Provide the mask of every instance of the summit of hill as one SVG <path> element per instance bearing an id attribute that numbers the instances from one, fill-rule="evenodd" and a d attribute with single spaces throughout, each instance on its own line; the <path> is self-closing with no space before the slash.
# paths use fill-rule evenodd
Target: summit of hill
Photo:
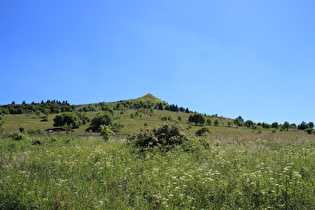
<path id="1" fill-rule="evenodd" d="M 135 99 L 128 100 L 131 101 L 149 101 L 155 103 L 162 103 L 163 101 L 154 96 L 150 93 L 147 94 L 139 98 Z"/>

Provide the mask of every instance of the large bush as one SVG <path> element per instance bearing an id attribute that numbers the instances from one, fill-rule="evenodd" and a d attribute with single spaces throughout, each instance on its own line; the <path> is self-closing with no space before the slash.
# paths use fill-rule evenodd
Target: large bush
<path id="1" fill-rule="evenodd" d="M 182 128 L 176 124 L 169 124 L 165 123 L 153 129 L 149 128 L 142 128 L 140 132 L 131 136 L 127 139 L 129 143 L 134 144 L 135 147 L 138 147 L 144 150 L 151 148 L 156 147 L 164 151 L 167 151 L 177 146 L 179 146 L 185 150 L 193 150 L 197 148 L 201 145 L 205 146 L 208 145 L 205 141 L 201 139 L 189 138 L 186 134 L 182 132 Z"/>
<path id="2" fill-rule="evenodd" d="M 196 135 L 200 136 L 205 135 L 208 133 L 210 133 L 210 132 L 209 128 L 205 127 L 204 127 L 200 128 L 200 129 L 196 131 Z"/>
<path id="3" fill-rule="evenodd" d="M 206 120 L 205 116 L 199 113 L 195 113 L 195 114 L 189 116 L 189 117 L 188 121 L 190 122 L 194 122 L 197 127 L 198 122 L 200 125 L 201 125 L 205 123 L 206 121 Z"/>
<path id="4" fill-rule="evenodd" d="M 88 130 L 94 130 L 92 131 L 99 130 L 100 130 L 100 126 L 103 125 L 104 125 L 108 126 L 112 124 L 112 118 L 110 113 L 106 112 L 102 113 L 101 115 L 101 113 L 97 114 L 91 121 L 90 128 L 89 126 Z"/>
<path id="5" fill-rule="evenodd" d="M 58 115 L 53 119 L 54 121 L 53 127 L 62 127 L 66 125 L 69 126 L 71 126 L 71 128 L 78 128 L 82 123 L 82 122 L 78 115 L 74 112 L 67 112 L 60 115 Z"/>

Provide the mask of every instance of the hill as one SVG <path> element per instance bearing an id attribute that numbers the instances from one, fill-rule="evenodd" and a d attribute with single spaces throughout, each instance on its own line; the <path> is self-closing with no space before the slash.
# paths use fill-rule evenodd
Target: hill
<path id="1" fill-rule="evenodd" d="M 125 100 L 128 101 L 135 102 L 144 101 L 148 101 L 154 103 L 164 103 L 164 102 L 156 97 L 149 93 L 139 98 L 135 99 Z"/>
<path id="2" fill-rule="evenodd" d="M 54 118 L 64 112 L 70 112 L 74 111 L 86 119 L 86 123 L 75 129 L 75 135 L 85 135 L 91 121 L 99 112 L 109 111 L 113 113 L 113 123 L 123 124 L 124 126 L 116 135 L 124 136 L 140 130 L 143 126 L 154 127 L 164 122 L 178 123 L 181 127 L 185 128 L 187 133 L 194 134 L 200 128 L 200 124 L 196 127 L 194 123 L 189 122 L 189 116 L 195 113 L 186 108 L 172 104 L 168 104 L 149 93 L 136 99 L 122 100 L 114 102 L 104 102 L 82 105 L 71 105 L 67 102 L 62 102 L 53 100 L 39 103 L 25 104 L 13 104 L 0 106 L 0 113 L 7 113 L 7 120 L 4 126 L 6 136 L 22 127 L 31 133 L 44 133 L 50 130 L 63 130 L 53 126 L 54 122 Z M 233 119 L 226 118 L 215 115 L 204 115 L 206 122 L 202 125 L 210 128 L 211 133 L 216 134 L 224 133 L 225 134 L 237 133 L 241 134 L 262 133 L 268 133 L 275 132 L 280 128 L 273 129 L 270 125 L 263 123 L 251 124 L 248 129 L 245 122 L 241 122 L 236 125 Z M 285 130 L 292 132 L 298 132 L 297 128 L 293 125 Z"/>

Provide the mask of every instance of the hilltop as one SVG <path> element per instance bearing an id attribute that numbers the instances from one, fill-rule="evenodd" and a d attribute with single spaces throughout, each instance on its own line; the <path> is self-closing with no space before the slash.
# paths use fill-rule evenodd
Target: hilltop
<path id="1" fill-rule="evenodd" d="M 149 93 L 141 97 L 136 99 L 124 100 L 125 101 L 137 102 L 142 101 L 148 101 L 154 103 L 162 103 L 164 102 L 151 94 Z"/>

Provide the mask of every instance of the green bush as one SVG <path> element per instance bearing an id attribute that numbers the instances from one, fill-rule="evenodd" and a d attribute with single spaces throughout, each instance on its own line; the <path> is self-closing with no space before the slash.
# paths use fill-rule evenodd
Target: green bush
<path id="1" fill-rule="evenodd" d="M 134 145 L 134 146 L 142 149 L 142 151 L 152 148 L 156 147 L 163 151 L 167 151 L 175 147 L 180 146 L 182 149 L 191 151 L 196 149 L 202 146 L 208 145 L 204 140 L 200 139 L 189 138 L 186 134 L 182 132 L 182 128 L 176 124 L 171 123 L 171 124 L 164 123 L 156 128 L 152 129 L 148 127 L 142 128 L 140 132 L 136 134 L 132 135 L 127 138 L 128 143 Z"/>
<path id="2" fill-rule="evenodd" d="M 114 136 L 114 132 L 112 131 L 110 126 L 102 125 L 100 127 L 100 131 L 101 135 L 105 141 L 108 141 L 113 134 Z"/>
<path id="3" fill-rule="evenodd" d="M 26 138 L 28 137 L 26 133 L 18 132 L 14 132 L 10 134 L 10 138 L 11 136 L 12 140 L 17 141 L 28 139 Z"/>
<path id="4" fill-rule="evenodd" d="M 200 128 L 200 129 L 196 131 L 196 135 L 200 136 L 204 135 L 208 133 L 210 133 L 210 132 L 209 128 L 205 127 L 204 127 Z"/>
<path id="5" fill-rule="evenodd" d="M 82 123 L 81 119 L 79 117 L 76 113 L 72 112 L 67 112 L 60 115 L 58 115 L 53 119 L 54 123 L 53 126 L 56 127 L 61 127 L 65 125 L 72 126 L 72 128 L 78 128 Z"/>
<path id="6" fill-rule="evenodd" d="M 104 112 L 106 113 L 100 114 L 100 113 L 95 116 L 91 121 L 90 127 L 86 130 L 92 130 L 94 131 L 99 130 L 101 125 L 104 125 L 108 126 L 112 124 L 112 119 L 111 114 L 108 113 L 108 112 Z"/>
<path id="7" fill-rule="evenodd" d="M 116 123 L 118 122 L 114 123 L 112 126 L 112 130 L 115 132 L 116 132 L 120 131 L 123 127 L 124 129 L 124 125 L 121 123 Z"/>
<path id="8" fill-rule="evenodd" d="M 188 121 L 190 122 L 194 122 L 197 127 L 198 122 L 200 125 L 201 125 L 205 123 L 206 121 L 206 120 L 205 116 L 199 113 L 195 113 L 195 114 L 189 116 L 189 117 Z"/>
<path id="9" fill-rule="evenodd" d="M 307 128 L 306 131 L 308 134 L 312 134 L 313 133 L 313 129 L 311 128 Z"/>

